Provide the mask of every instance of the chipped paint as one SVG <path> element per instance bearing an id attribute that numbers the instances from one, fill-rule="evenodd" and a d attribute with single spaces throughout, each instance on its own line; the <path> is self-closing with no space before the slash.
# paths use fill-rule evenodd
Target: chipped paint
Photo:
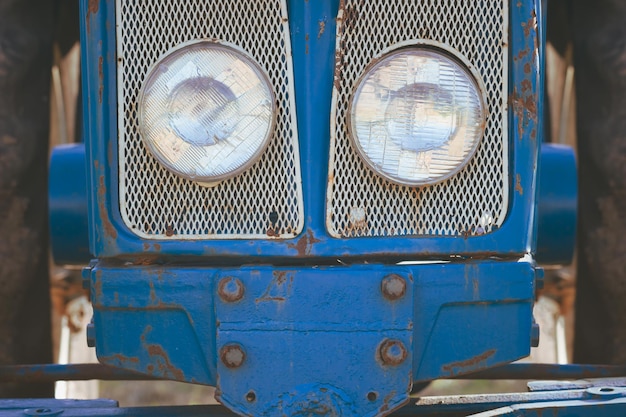
<path id="1" fill-rule="evenodd" d="M 524 192 L 521 182 L 521 178 L 520 174 L 516 174 L 515 189 L 521 196 L 522 194 L 523 196 Z"/>
<path id="2" fill-rule="evenodd" d="M 155 288 L 154 283 L 153 281 L 149 281 L 150 292 L 149 296 L 150 302 L 152 305 L 156 305 L 160 303 L 160 301 L 157 296 Z"/>
<path id="3" fill-rule="evenodd" d="M 325 19 L 318 21 L 318 27 L 319 27 L 318 31 L 317 38 L 320 39 L 324 33 L 326 28 L 326 23 L 327 23 L 326 19 Z"/>
<path id="4" fill-rule="evenodd" d="M 117 231 L 113 225 L 110 221 L 108 211 L 105 205 L 106 195 L 106 190 L 105 180 L 103 175 L 101 175 L 99 181 L 99 185 L 97 190 L 98 196 L 98 205 L 99 213 L 105 233 L 114 239 L 118 238 L 117 237 Z"/>
<path id="5" fill-rule="evenodd" d="M 279 231 L 275 230 L 273 226 L 271 225 L 267 227 L 266 235 L 269 237 L 280 237 L 280 235 Z"/>
<path id="6" fill-rule="evenodd" d="M 341 92 L 341 78 L 343 70 L 344 58 L 344 48 L 336 47 L 335 54 L 335 60 L 334 77 L 333 82 L 334 88 L 337 94 Z M 346 13 L 346 7 L 345 0 L 341 0 L 340 3 L 339 8 L 336 19 L 337 29 L 337 46 L 339 46 L 339 43 L 343 34 L 344 27 L 343 23 L 345 19 L 344 18 L 344 13 Z"/>
<path id="7" fill-rule="evenodd" d="M 518 137 L 521 139 L 525 130 L 528 126 L 529 121 L 537 122 L 538 113 L 537 106 L 537 98 L 532 87 L 532 83 L 528 80 L 523 80 L 529 83 L 522 82 L 522 94 L 520 94 L 517 88 L 514 88 L 513 92 L 510 98 L 510 103 L 513 109 L 513 111 L 517 119 L 518 131 Z M 529 64 L 527 64 L 529 69 L 530 68 Z"/>
<path id="8" fill-rule="evenodd" d="M 540 37 L 537 16 L 534 9 L 530 9 L 530 18 L 519 23 L 523 37 L 523 43 L 518 53 L 514 55 L 513 59 L 515 63 L 515 70 L 521 79 L 514 88 L 509 98 L 509 102 L 516 120 L 518 140 L 528 136 L 532 141 L 536 140 L 537 132 L 537 125 L 539 121 L 539 112 L 538 107 L 539 93 L 537 90 L 540 83 L 538 77 L 539 51 L 539 45 Z M 516 184 L 516 191 L 520 191 Z"/>
<path id="9" fill-rule="evenodd" d="M 93 15 L 98 13 L 100 4 L 100 0 L 88 0 L 87 6 L 87 10 L 86 21 L 87 32 L 90 32 L 90 21 Z"/>
<path id="10" fill-rule="evenodd" d="M 292 290 L 294 278 L 294 274 L 286 271 L 273 271 L 273 278 L 270 282 L 261 296 L 255 299 L 255 303 L 266 302 L 284 302 L 289 298 L 292 293 Z"/>
<path id="11" fill-rule="evenodd" d="M 103 58 L 101 55 L 98 60 L 98 78 L 99 82 L 98 93 L 98 97 L 99 97 L 98 101 L 101 105 L 102 101 L 104 86 L 104 77 L 103 62 Z"/>
<path id="12" fill-rule="evenodd" d="M 97 359 L 102 363 L 104 363 L 120 367 L 127 367 L 130 365 L 136 365 L 140 363 L 140 359 L 137 357 L 131 357 L 123 355 L 118 353 L 119 354 L 114 354 L 106 356 L 101 356 Z"/>
<path id="13" fill-rule="evenodd" d="M 481 354 L 466 360 L 454 362 L 442 366 L 442 370 L 450 376 L 454 376 L 463 373 L 480 370 L 485 368 L 486 366 L 485 362 L 498 351 L 495 349 L 491 349 Z"/>
<path id="14" fill-rule="evenodd" d="M 140 338 L 143 347 L 154 362 L 152 368 L 148 365 L 147 369 L 151 375 L 168 377 L 180 381 L 184 381 L 185 377 L 183 371 L 172 364 L 168 355 L 161 345 L 154 343 L 147 343 L 146 340 L 148 334 L 152 331 L 152 326 L 148 324 Z"/>
<path id="15" fill-rule="evenodd" d="M 321 241 L 315 238 L 311 229 L 308 229 L 306 233 L 298 240 L 296 244 L 288 243 L 288 248 L 296 250 L 299 257 L 307 256 L 311 253 L 313 245 Z"/>

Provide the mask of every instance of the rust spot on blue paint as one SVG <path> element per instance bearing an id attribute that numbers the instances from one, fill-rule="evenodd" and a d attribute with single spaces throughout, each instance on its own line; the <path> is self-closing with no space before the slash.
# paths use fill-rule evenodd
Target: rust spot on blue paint
<path id="1" fill-rule="evenodd" d="M 107 356 L 99 357 L 100 362 L 117 366 L 125 367 L 131 365 L 138 364 L 140 361 L 138 357 L 129 357 L 122 354 L 113 354 Z"/>
<path id="2" fill-rule="evenodd" d="M 153 281 L 149 281 L 150 293 L 149 298 L 150 296 L 150 303 L 153 305 L 159 304 L 161 302 L 160 301 L 157 297 L 154 284 Z"/>
<path id="3" fill-rule="evenodd" d="M 90 32 L 90 22 L 92 15 L 98 13 L 99 10 L 100 0 L 89 0 L 87 6 L 87 12 L 86 21 L 87 31 Z"/>
<path id="4" fill-rule="evenodd" d="M 317 38 L 320 39 L 324 33 L 326 28 L 326 23 L 327 23 L 326 19 L 325 19 L 318 21 L 318 23 L 319 28 L 318 31 Z"/>
<path id="5" fill-rule="evenodd" d="M 321 241 L 315 238 L 311 229 L 308 229 L 305 235 L 298 240 L 296 244 L 289 243 L 287 248 L 295 249 L 300 257 L 310 255 L 313 245 Z"/>
<path id="6" fill-rule="evenodd" d="M 521 183 L 521 178 L 520 174 L 516 174 L 515 190 L 521 195 L 525 194 Z"/>
<path id="7" fill-rule="evenodd" d="M 285 271 L 274 271 L 273 273 L 274 277 L 261 296 L 255 299 L 255 303 L 275 301 L 273 302 L 283 302 L 287 300 L 291 294 L 294 279 L 294 275 Z"/>
<path id="8" fill-rule="evenodd" d="M 102 174 L 99 179 L 98 194 L 98 205 L 100 218 L 105 232 L 107 234 L 114 239 L 118 238 L 117 237 L 117 231 L 113 226 L 109 219 L 109 214 L 105 205 L 106 189 L 105 180 Z"/>
<path id="9" fill-rule="evenodd" d="M 147 336 L 152 330 L 152 326 L 148 325 L 140 337 L 142 345 L 147 352 L 153 364 L 146 365 L 146 369 L 151 375 L 172 378 L 179 381 L 184 381 L 185 377 L 183 371 L 172 364 L 166 350 L 161 345 L 154 343 L 146 343 Z"/>
<path id="10" fill-rule="evenodd" d="M 479 370 L 483 369 L 486 367 L 484 363 L 485 361 L 494 355 L 498 351 L 495 349 L 491 349 L 481 354 L 466 360 L 455 362 L 442 366 L 442 370 L 452 376 Z"/>
<path id="11" fill-rule="evenodd" d="M 99 103 L 102 103 L 102 99 L 104 87 L 104 83 L 103 58 L 101 55 L 98 60 L 98 72 L 99 86 L 98 91 L 99 99 Z"/>

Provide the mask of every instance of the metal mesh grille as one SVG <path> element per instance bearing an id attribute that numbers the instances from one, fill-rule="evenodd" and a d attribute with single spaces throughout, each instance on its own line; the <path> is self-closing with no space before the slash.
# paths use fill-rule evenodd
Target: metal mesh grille
<path id="1" fill-rule="evenodd" d="M 293 93 L 290 44 L 284 1 L 276 0 L 158 0 L 117 0 L 117 23 L 118 83 L 120 204 L 122 216 L 127 226 L 140 236 L 147 238 L 171 239 L 252 238 L 291 238 L 301 231 L 303 223 L 302 197 Z M 163 53 L 180 43 L 199 38 L 217 38 L 239 46 L 252 55 L 266 70 L 274 87 L 278 106 L 276 129 L 270 145 L 258 163 L 242 174 L 210 189 L 178 177 L 165 170 L 146 150 L 139 135 L 136 107 L 137 95 L 149 68 Z"/>
<path id="2" fill-rule="evenodd" d="M 508 54 L 507 50 L 508 6 L 504 0 L 391 0 L 369 1 L 346 0 L 338 29 L 337 57 L 333 103 L 334 114 L 331 136 L 331 154 L 327 214 L 327 227 L 331 235 L 338 237 L 415 235 L 466 235 L 487 233 L 503 223 L 508 203 L 507 126 L 506 92 L 507 88 Z M 395 185 L 378 176 L 366 167 L 352 146 L 347 128 L 347 111 L 349 99 L 356 81 L 373 58 L 392 45 L 412 39 L 423 39 L 441 42 L 457 50 L 476 67 L 482 77 L 487 91 L 488 117 L 485 134 L 476 154 L 466 168 L 450 179 L 436 185 L 418 188 Z"/>

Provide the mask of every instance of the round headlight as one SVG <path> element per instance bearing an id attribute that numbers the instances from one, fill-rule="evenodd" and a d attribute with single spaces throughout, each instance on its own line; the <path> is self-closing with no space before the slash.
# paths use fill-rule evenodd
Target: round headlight
<path id="1" fill-rule="evenodd" d="M 273 90 L 267 76 L 259 64 L 241 50 L 231 45 L 209 41 L 195 41 L 177 46 L 169 51 L 150 69 L 139 94 L 138 103 L 139 126 L 142 139 L 151 153 L 165 168 L 185 178 L 202 183 L 215 183 L 239 174 L 253 164 L 261 155 L 270 141 L 275 121 L 275 102 Z"/>
<path id="2" fill-rule="evenodd" d="M 482 85 L 463 60 L 442 49 L 429 45 L 397 48 L 369 66 L 359 81 L 353 94 L 349 111 L 351 135 L 357 150 L 369 166 L 380 175 L 396 183 L 414 186 L 431 184 L 447 179 L 462 169 L 468 162 L 477 148 L 483 134 L 486 117 L 486 108 Z"/>

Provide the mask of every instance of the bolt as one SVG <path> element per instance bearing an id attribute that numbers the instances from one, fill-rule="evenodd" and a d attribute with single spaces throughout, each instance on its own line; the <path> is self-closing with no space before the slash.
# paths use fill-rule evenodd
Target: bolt
<path id="1" fill-rule="evenodd" d="M 219 281 L 218 287 L 218 293 L 221 299 L 225 302 L 236 302 L 242 299 L 245 291 L 242 283 L 239 279 L 232 277 L 227 277 Z"/>
<path id="2" fill-rule="evenodd" d="M 386 339 L 380 344 L 379 348 L 379 352 L 380 358 L 385 365 L 394 366 L 400 365 L 407 357 L 407 351 L 405 347 L 401 341 L 397 340 L 390 339 Z"/>
<path id="3" fill-rule="evenodd" d="M 220 357 L 223 364 L 228 368 L 234 369 L 240 367 L 244 362 L 246 358 L 245 352 L 241 346 L 237 344 L 228 344 L 223 346 L 220 350 Z"/>
<path id="4" fill-rule="evenodd" d="M 87 343 L 88 347 L 95 347 L 95 339 L 96 341 L 95 332 L 95 327 L 92 318 L 92 321 L 87 325 L 86 330 L 86 335 Z"/>
<path id="5" fill-rule="evenodd" d="M 405 279 L 400 276 L 396 274 L 390 274 L 383 279 L 381 285 L 381 289 L 385 298 L 393 301 L 401 298 L 405 295 L 406 291 L 406 283 Z"/>
<path id="6" fill-rule="evenodd" d="M 531 346 L 533 347 L 537 347 L 539 346 L 540 336 L 540 328 L 538 324 L 537 323 L 533 323 L 531 329 Z"/>

